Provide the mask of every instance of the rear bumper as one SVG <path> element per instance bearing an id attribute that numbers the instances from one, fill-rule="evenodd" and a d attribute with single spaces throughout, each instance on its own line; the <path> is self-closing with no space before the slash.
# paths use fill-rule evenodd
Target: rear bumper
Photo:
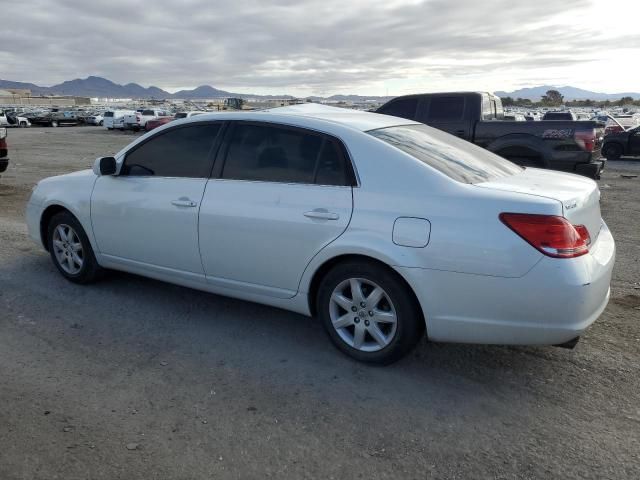
<path id="1" fill-rule="evenodd" d="M 586 176 L 593 179 L 599 179 L 601 173 L 604 169 L 606 160 L 602 159 L 592 160 L 590 163 L 578 164 L 575 167 L 575 173 Z"/>
<path id="2" fill-rule="evenodd" d="M 571 259 L 555 259 L 545 256 L 524 276 L 517 278 L 494 277 L 405 267 L 396 268 L 413 288 L 423 309 L 429 338 L 435 341 L 469 343 L 537 345 L 550 345 L 561 344 L 581 335 L 601 314 L 607 305 L 610 293 L 609 286 L 615 258 L 615 244 L 610 232 L 603 222 L 601 231 L 589 254 Z"/>

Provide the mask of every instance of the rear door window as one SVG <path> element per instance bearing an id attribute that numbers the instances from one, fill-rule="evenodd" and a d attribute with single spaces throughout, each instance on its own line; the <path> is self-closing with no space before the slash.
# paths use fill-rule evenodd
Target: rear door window
<path id="1" fill-rule="evenodd" d="M 260 124 L 239 122 L 234 125 L 228 143 L 228 149 L 221 177 L 227 179 L 288 183 L 298 183 L 332 185 L 351 185 L 351 177 L 344 152 L 337 140 L 323 134 L 302 129 L 269 124 Z"/>
<path id="2" fill-rule="evenodd" d="M 154 136 L 144 143 L 134 148 L 131 152 L 127 154 L 120 175 L 202 178 L 206 178 L 210 175 L 212 161 L 210 152 L 216 137 L 221 127 L 220 123 L 202 124 L 191 125 L 170 129 Z"/>
<path id="3" fill-rule="evenodd" d="M 457 121 L 462 120 L 464 116 L 465 98 L 460 96 L 442 97 L 444 96 L 435 96 L 430 99 L 428 118 L 428 121 L 433 122 L 438 122 Z"/>

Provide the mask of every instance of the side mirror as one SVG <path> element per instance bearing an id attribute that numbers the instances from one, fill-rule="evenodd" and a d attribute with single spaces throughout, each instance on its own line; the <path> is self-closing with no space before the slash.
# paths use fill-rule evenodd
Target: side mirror
<path id="1" fill-rule="evenodd" d="M 117 169 L 116 159 L 113 157 L 101 157 L 96 160 L 96 164 L 94 166 L 94 172 L 99 175 L 106 176 L 114 175 L 116 173 Z"/>

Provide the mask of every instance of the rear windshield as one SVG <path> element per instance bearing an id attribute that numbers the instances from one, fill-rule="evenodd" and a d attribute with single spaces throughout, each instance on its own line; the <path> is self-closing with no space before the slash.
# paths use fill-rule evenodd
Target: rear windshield
<path id="1" fill-rule="evenodd" d="M 176 113 L 174 118 L 177 119 L 185 118 L 187 117 L 187 113 L 182 112 L 180 113 Z"/>
<path id="2" fill-rule="evenodd" d="M 155 112 L 152 110 L 143 110 L 142 113 L 142 115 L 149 116 L 155 116 Z"/>
<path id="3" fill-rule="evenodd" d="M 455 180 L 464 183 L 479 183 L 517 174 L 524 169 L 509 161 L 471 143 L 426 125 L 404 125 L 372 130 L 367 133 L 397 148 Z"/>
<path id="4" fill-rule="evenodd" d="M 112 117 L 114 116 L 114 112 L 105 112 L 104 117 Z"/>

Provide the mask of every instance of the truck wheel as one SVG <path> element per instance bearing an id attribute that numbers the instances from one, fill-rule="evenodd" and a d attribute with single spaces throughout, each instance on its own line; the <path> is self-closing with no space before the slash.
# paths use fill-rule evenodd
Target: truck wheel
<path id="1" fill-rule="evenodd" d="M 27 123 L 23 121 L 22 120 L 19 124 L 20 129 L 21 128 L 25 128 L 27 127 Z"/>
<path id="2" fill-rule="evenodd" d="M 103 121 L 100 121 L 98 125 L 101 126 L 103 126 Z"/>
<path id="3" fill-rule="evenodd" d="M 615 143 L 611 143 L 604 146 L 602 154 L 608 160 L 617 160 L 621 157 L 623 153 L 623 149 L 620 145 Z"/>

